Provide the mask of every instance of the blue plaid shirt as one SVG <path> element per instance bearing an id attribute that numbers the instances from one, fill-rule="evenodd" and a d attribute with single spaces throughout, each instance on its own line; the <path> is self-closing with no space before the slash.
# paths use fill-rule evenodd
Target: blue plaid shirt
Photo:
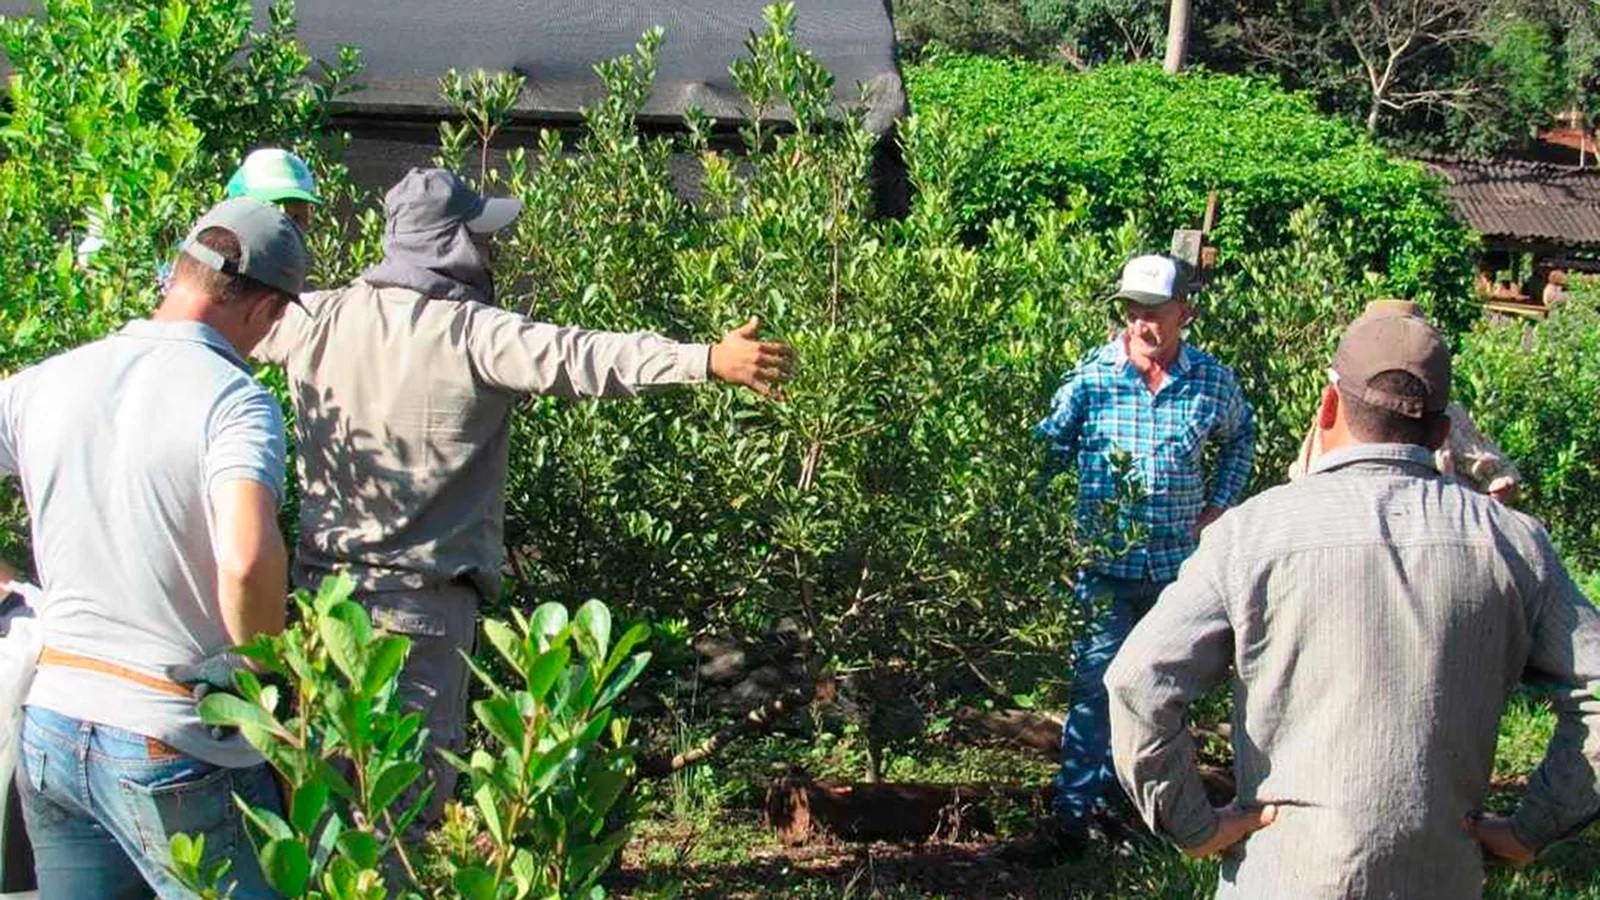
<path id="1" fill-rule="evenodd" d="M 1241 500 L 1252 470 L 1255 433 L 1252 412 L 1232 372 L 1207 354 L 1185 343 L 1157 393 L 1151 393 L 1127 355 L 1122 333 L 1083 360 L 1054 396 L 1051 413 L 1036 426 L 1036 436 L 1049 442 L 1055 459 L 1064 467 L 1076 462 L 1079 474 L 1076 518 L 1085 536 L 1107 534 L 1113 541 L 1135 524 L 1142 526 L 1147 538 L 1119 556 L 1095 560 L 1089 567 L 1098 574 L 1127 579 L 1171 580 L 1196 545 L 1192 530 L 1207 502 L 1226 509 Z M 1112 456 L 1118 449 L 1131 455 L 1132 473 L 1143 486 L 1147 498 L 1120 511 L 1116 522 L 1102 521 L 1102 503 L 1117 496 Z M 1209 491 L 1200 464 L 1207 441 L 1220 443 L 1217 471 Z"/>

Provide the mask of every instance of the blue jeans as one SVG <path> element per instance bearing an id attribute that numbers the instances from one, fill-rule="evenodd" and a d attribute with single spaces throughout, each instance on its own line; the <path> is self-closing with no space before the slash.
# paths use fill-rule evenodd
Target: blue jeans
<path id="1" fill-rule="evenodd" d="M 1105 809 L 1108 790 L 1116 790 L 1116 778 L 1111 759 L 1108 697 L 1103 679 L 1110 664 L 1135 624 L 1152 606 L 1169 581 L 1129 580 L 1081 572 L 1073 592 L 1089 623 L 1074 643 L 1074 673 L 1071 689 L 1071 707 L 1066 716 L 1061 742 L 1061 767 L 1054 780 L 1053 813 L 1061 826 L 1072 831 L 1084 828 L 1095 811 Z"/>
<path id="2" fill-rule="evenodd" d="M 241 770 L 222 768 L 177 752 L 158 741 L 132 732 L 82 721 L 31 705 L 25 711 L 17 782 L 27 829 L 33 843 L 41 900 L 118 900 L 156 896 L 166 900 L 195 897 L 169 874 L 171 837 L 178 833 L 205 836 L 205 860 L 231 860 L 222 885 L 232 882 L 234 900 L 276 897 L 263 878 L 234 795 L 253 805 L 282 813 L 277 788 L 265 764 Z"/>

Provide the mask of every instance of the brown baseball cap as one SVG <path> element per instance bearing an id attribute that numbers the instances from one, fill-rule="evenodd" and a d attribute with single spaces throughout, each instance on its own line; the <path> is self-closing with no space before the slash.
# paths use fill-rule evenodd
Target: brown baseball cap
<path id="1" fill-rule="evenodd" d="M 1443 336 L 1422 318 L 1420 307 L 1408 301 L 1378 301 L 1373 303 L 1346 329 L 1334 358 L 1333 369 L 1338 377 L 1340 390 L 1369 404 L 1413 418 L 1442 413 L 1449 400 L 1452 371 L 1451 355 Z M 1425 397 L 1406 397 L 1371 386 L 1371 379 L 1386 371 L 1403 371 L 1420 380 L 1426 389 Z"/>

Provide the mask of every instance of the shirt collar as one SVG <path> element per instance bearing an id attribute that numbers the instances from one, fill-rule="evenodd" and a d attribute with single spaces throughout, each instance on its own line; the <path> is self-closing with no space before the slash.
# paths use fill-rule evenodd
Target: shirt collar
<path id="1" fill-rule="evenodd" d="M 1309 467 L 1308 474 L 1315 474 L 1359 463 L 1406 464 L 1424 467 L 1433 472 L 1437 472 L 1434 453 L 1426 448 L 1412 444 L 1363 443 L 1344 447 L 1321 455 Z"/>
<path id="2" fill-rule="evenodd" d="M 143 319 L 128 322 L 118 335 L 144 339 L 186 342 L 201 344 L 217 353 L 236 367 L 247 373 L 253 372 L 250 365 L 242 358 L 232 344 L 217 331 L 206 324 L 194 321 L 162 321 Z"/>

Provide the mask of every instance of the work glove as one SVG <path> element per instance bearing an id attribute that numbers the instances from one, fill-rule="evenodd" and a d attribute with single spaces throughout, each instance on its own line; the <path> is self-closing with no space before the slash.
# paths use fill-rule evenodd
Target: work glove
<path id="1" fill-rule="evenodd" d="M 223 652 L 205 658 L 195 663 L 170 666 L 165 669 L 165 676 L 174 683 L 189 688 L 197 704 L 212 692 L 236 693 L 233 672 L 244 666 L 242 658 L 231 652 Z M 237 729 L 230 726 L 207 726 L 212 738 L 221 742 L 231 738 Z"/>

